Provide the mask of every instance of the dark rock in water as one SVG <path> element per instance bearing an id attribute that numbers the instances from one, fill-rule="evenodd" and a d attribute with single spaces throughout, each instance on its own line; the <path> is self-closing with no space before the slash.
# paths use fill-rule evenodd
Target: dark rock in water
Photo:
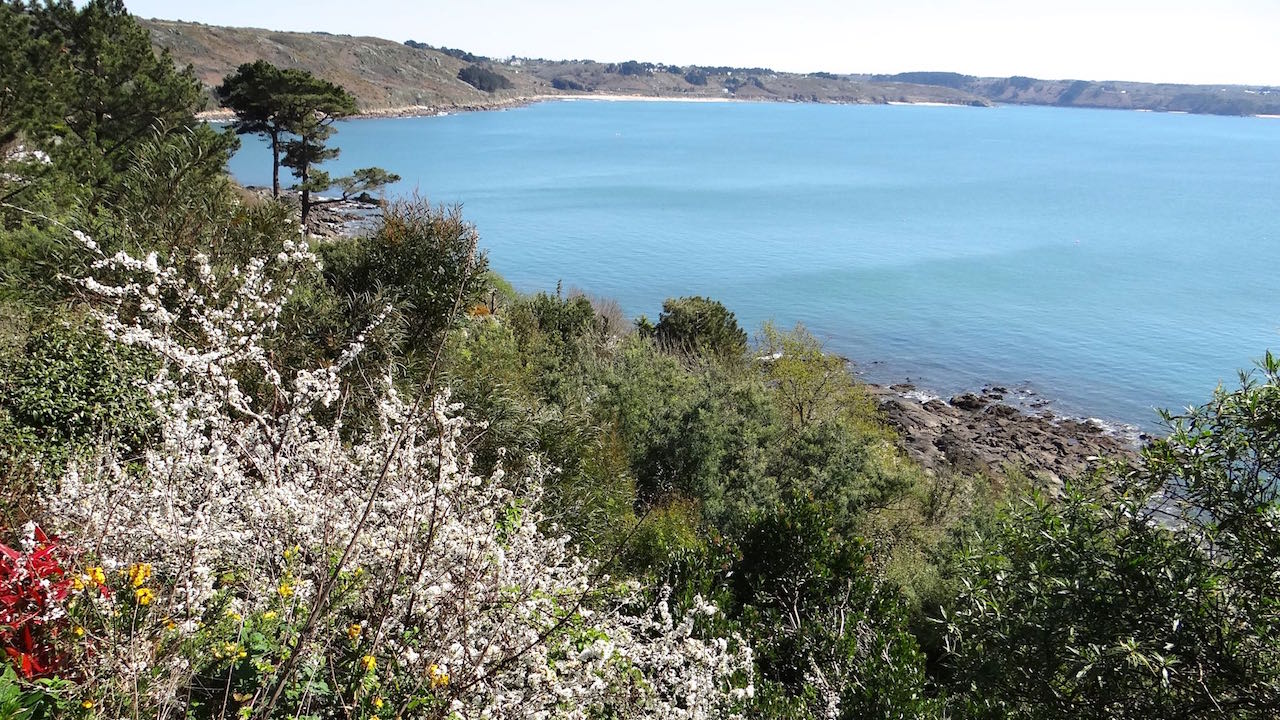
<path id="1" fill-rule="evenodd" d="M 989 401 L 972 393 L 967 393 L 955 396 L 951 398 L 950 403 L 953 406 L 965 410 L 979 410 L 989 404 Z"/>
<path id="2" fill-rule="evenodd" d="M 916 390 L 916 386 L 909 383 L 899 383 L 890 386 L 890 389 L 896 392 L 903 393 L 910 392 Z"/>

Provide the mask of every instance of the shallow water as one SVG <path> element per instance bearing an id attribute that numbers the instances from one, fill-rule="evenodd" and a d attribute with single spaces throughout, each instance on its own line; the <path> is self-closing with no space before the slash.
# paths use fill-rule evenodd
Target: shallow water
<path id="1" fill-rule="evenodd" d="M 458 203 L 477 225 L 494 267 L 522 290 L 578 287 L 617 299 L 629 314 L 656 316 L 665 297 L 700 294 L 723 300 L 749 329 L 770 318 L 787 325 L 801 321 L 876 382 L 910 381 L 943 394 L 991 383 L 1039 393 L 1060 412 L 1154 427 L 1154 407 L 1179 407 L 1207 400 L 1214 386 L 1280 343 L 1274 259 L 1280 246 L 1280 120 L 1066 109 L 764 104 L 623 103 L 578 101 L 546 103 L 513 110 L 426 118 L 361 120 L 342 123 L 335 142 L 343 149 L 331 172 L 378 164 L 403 176 L 392 193 L 419 192 L 435 202 Z M 248 137 L 231 167 L 242 183 L 268 184 L 270 163 L 264 144 Z"/>

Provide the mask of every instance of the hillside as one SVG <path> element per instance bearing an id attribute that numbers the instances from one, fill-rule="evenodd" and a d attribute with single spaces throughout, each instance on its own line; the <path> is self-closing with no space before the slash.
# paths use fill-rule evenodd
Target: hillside
<path id="1" fill-rule="evenodd" d="M 264 59 L 280 66 L 306 69 L 351 90 L 367 113 L 409 108 L 425 111 L 499 107 L 544 96 L 593 94 L 685 98 L 722 98 L 802 102 L 853 103 L 929 102 L 971 105 L 1018 104 L 1238 115 L 1280 114 L 1280 90 L 1267 87 L 1176 85 L 1117 81 L 1045 80 L 1027 77 L 985 78 L 946 72 L 915 72 L 890 75 L 787 74 L 762 68 L 697 67 L 633 61 L 618 63 L 517 58 L 497 60 L 411 41 L 401 43 L 379 38 L 224 27 L 165 20 L 143 20 L 156 46 L 169 49 L 179 64 L 192 64 L 199 78 L 210 88 L 241 63 Z M 499 75 L 511 86 L 486 92 L 459 79 L 459 71 L 474 65 Z"/>
<path id="2" fill-rule="evenodd" d="M 301 68 L 345 87 L 356 97 L 364 111 L 418 105 L 457 107 L 494 104 L 537 93 L 532 78 L 511 73 L 515 87 L 492 94 L 480 91 L 457 78 L 457 73 L 469 63 L 441 53 L 416 49 L 384 39 L 312 33 L 275 32 L 257 29 L 219 27 L 191 23 L 151 20 L 140 23 L 149 30 L 155 46 L 168 48 L 178 64 L 192 64 L 199 79 L 211 88 L 242 63 L 263 59 L 282 67 Z"/>
<path id="3" fill-rule="evenodd" d="M 850 103 L 939 102 L 958 104 L 987 104 L 973 93 L 936 85 L 861 80 L 824 74 L 807 75 L 752 69 L 675 67 L 641 63 L 527 60 L 492 61 L 457 52 L 448 53 L 416 43 L 412 46 L 379 38 L 224 27 L 164 20 L 142 20 L 157 47 L 168 48 L 178 64 L 192 64 L 200 80 L 211 88 L 241 63 L 264 59 L 279 66 L 305 69 L 349 89 L 366 112 L 417 106 L 438 109 L 493 107 L 547 95 L 613 94 Z M 511 88 L 484 93 L 457 78 L 459 71 L 474 63 L 494 71 L 511 81 Z"/>

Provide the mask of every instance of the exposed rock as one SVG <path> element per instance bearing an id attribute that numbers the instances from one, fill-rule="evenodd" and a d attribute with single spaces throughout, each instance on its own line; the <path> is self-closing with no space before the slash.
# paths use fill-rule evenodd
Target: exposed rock
<path id="1" fill-rule="evenodd" d="M 1020 471 L 1038 480 L 1051 490 L 1059 490 L 1063 480 L 1088 472 L 1105 458 L 1133 457 L 1136 453 L 1138 441 L 1109 432 L 1097 421 L 1056 418 L 1050 413 L 1032 415 L 993 399 L 1005 388 L 991 388 L 982 394 L 966 393 L 958 395 L 948 403 L 938 399 L 917 400 L 912 386 L 896 385 L 892 387 L 869 386 L 888 422 L 900 432 L 904 449 L 914 459 L 930 470 L 949 470 L 997 475 L 1008 469 Z"/>
<path id="2" fill-rule="evenodd" d="M 987 405 L 989 401 L 985 397 L 980 397 L 972 393 L 967 393 L 955 396 L 949 401 L 952 406 L 965 410 L 973 411 L 981 409 Z"/>
<path id="3" fill-rule="evenodd" d="M 313 205 L 308 222 L 308 233 L 323 238 L 332 238 L 356 235 L 373 227 L 381 214 L 381 200 L 366 192 L 349 200 Z M 300 205 L 297 191 L 285 188 L 281 192 L 279 200 L 297 209 Z M 262 199 L 270 198 L 270 188 L 247 186 L 245 190 Z"/>

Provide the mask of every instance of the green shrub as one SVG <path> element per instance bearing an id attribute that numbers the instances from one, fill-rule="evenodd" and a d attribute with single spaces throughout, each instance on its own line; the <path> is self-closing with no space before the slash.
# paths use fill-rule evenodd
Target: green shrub
<path id="1" fill-rule="evenodd" d="M 33 498 L 39 486 L 62 472 L 68 462 L 96 452 L 113 452 L 128 457 L 135 454 L 147 443 L 155 423 L 144 382 L 154 368 L 145 355 L 108 341 L 98 330 L 82 319 L 43 317 L 39 326 L 0 359 L 0 525 L 16 527 L 36 509 Z"/>
<path id="2" fill-rule="evenodd" d="M 665 300 L 658 322 L 654 327 L 654 335 L 660 344 L 668 349 L 728 359 L 736 359 L 742 356 L 747 346 L 747 335 L 739 326 L 733 313 L 718 301 L 696 296 Z"/>
<path id="3" fill-rule="evenodd" d="M 966 710 L 975 717 L 1054 718 L 1273 718 L 1280 710 L 1280 576 L 1280 486 L 1280 363 L 1268 353 L 1258 376 L 1245 376 L 1236 392 L 1217 391 L 1213 401 L 1180 417 L 1167 416 L 1172 434 L 1146 448 L 1139 463 L 1068 485 L 1061 500 L 1038 497 L 1015 506 L 989 532 L 972 542 L 959 558 L 960 593 L 947 616 L 955 680 Z"/>

